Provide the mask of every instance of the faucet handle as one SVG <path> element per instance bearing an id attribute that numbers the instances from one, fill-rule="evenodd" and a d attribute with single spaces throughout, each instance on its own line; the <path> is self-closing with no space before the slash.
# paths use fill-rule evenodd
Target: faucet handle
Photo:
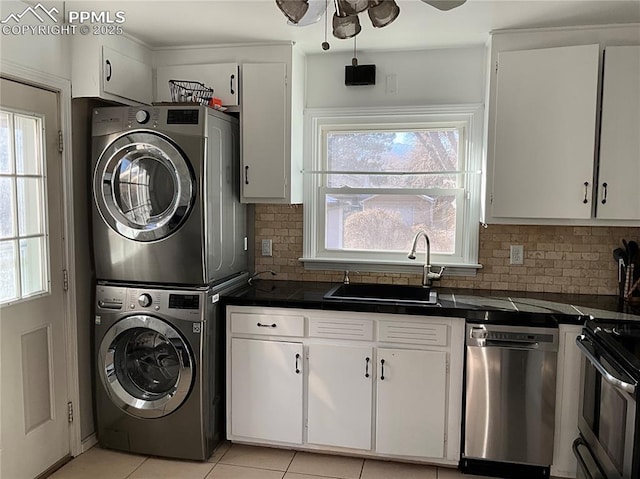
<path id="1" fill-rule="evenodd" d="M 426 277 L 431 280 L 437 280 L 441 279 L 441 277 L 445 268 L 446 267 L 440 267 L 440 271 L 436 273 L 437 272 L 434 272 L 430 271 L 430 267 Z"/>

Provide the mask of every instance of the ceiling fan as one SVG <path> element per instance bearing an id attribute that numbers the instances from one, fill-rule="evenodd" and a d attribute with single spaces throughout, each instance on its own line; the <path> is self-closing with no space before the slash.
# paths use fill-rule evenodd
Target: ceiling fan
<path id="1" fill-rule="evenodd" d="M 377 28 L 381 28 L 393 22 L 399 14 L 400 10 L 395 0 L 331 0 L 335 9 L 332 22 L 334 38 L 345 39 L 355 37 L 361 30 L 358 14 L 367 11 L 373 26 Z M 329 0 L 275 0 L 278 7 L 287 18 L 290 25 L 297 26 L 306 26 L 318 22 L 328 10 Z M 422 0 L 424 2 L 444 12 L 465 4 L 466 0 Z"/>

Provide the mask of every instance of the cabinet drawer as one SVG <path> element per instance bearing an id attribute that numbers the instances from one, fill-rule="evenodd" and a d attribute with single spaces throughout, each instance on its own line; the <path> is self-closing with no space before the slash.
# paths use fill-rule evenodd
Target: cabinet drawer
<path id="1" fill-rule="evenodd" d="M 381 321 L 379 324 L 379 341 L 383 342 L 406 343 L 439 346 L 447 346 L 448 342 L 448 326 L 444 324 L 438 324 L 418 323 L 406 321 Z"/>
<path id="2" fill-rule="evenodd" d="M 312 318 L 309 319 L 309 337 L 345 339 L 368 340 L 373 340 L 373 327 L 371 320 L 350 319 Z"/>
<path id="3" fill-rule="evenodd" d="M 231 333 L 258 334 L 276 336 L 293 336 L 302 337 L 304 334 L 304 316 L 269 314 L 239 313 L 232 313 L 230 318 L 231 322 Z"/>

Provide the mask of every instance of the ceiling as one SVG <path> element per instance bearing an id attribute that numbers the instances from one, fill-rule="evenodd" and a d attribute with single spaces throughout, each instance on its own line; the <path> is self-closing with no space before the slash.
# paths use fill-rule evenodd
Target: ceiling
<path id="1" fill-rule="evenodd" d="M 382 29 L 373 29 L 366 14 L 359 15 L 363 30 L 357 37 L 357 50 L 397 50 L 440 48 L 484 44 L 490 31 L 501 29 L 632 23 L 640 22 L 640 0 L 469 0 L 458 8 L 444 12 L 418 0 L 397 0 L 401 13 L 393 23 Z M 154 47 L 295 41 L 306 54 L 323 53 L 321 43 L 324 39 L 324 18 L 318 23 L 304 27 L 289 26 L 274 0 L 244 0 L 172 1 L 161 0 L 113 1 L 64 1 L 66 10 L 123 11 L 126 16 L 124 31 Z M 353 41 L 335 39 L 329 30 L 328 39 L 331 46 L 330 52 L 353 50 Z"/>

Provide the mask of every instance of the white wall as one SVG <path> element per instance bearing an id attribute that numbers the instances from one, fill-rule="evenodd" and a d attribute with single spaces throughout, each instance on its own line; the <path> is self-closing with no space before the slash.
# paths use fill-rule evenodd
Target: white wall
<path id="1" fill-rule="evenodd" d="M 429 105 L 465 103 L 482 103 L 484 99 L 485 71 L 485 46 L 480 45 L 466 48 L 456 48 L 413 51 L 363 52 L 357 54 L 359 65 L 376 64 L 376 86 L 345 86 L 344 77 L 346 65 L 351 65 L 352 53 L 321 53 L 307 56 L 306 108 L 336 107 L 401 106 Z M 387 93 L 387 77 L 391 75 L 395 75 L 397 80 L 397 93 Z"/>
<path id="2" fill-rule="evenodd" d="M 62 35 L 38 35 L 26 34 L 22 35 L 2 34 L 0 41 L 0 59 L 30 69 L 67 79 L 71 79 L 71 64 L 69 51 L 69 37 Z M 27 7 L 26 3 L 15 1 L 4 1 L 0 1 L 0 18 L 4 18 L 11 13 L 20 13 Z"/>

